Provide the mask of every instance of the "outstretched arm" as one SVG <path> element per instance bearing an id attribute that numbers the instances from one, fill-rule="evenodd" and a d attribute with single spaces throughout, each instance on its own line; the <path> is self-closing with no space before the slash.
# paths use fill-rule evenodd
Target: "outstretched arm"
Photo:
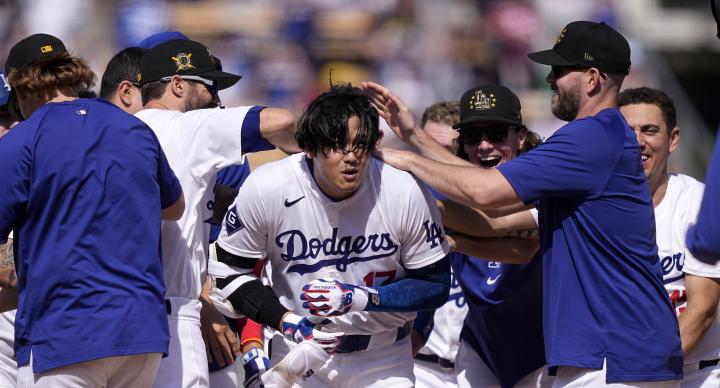
<path id="1" fill-rule="evenodd" d="M 300 152 L 295 136 L 296 132 L 296 116 L 288 110 L 280 108 L 265 108 L 260 113 L 260 132 L 263 138 L 278 148 L 285 152 L 290 154 Z"/>
<path id="2" fill-rule="evenodd" d="M 436 201 L 441 212 L 443 225 L 448 229 L 470 236 L 487 238 L 498 237 L 538 238 L 538 229 L 534 218 L 529 210 L 526 210 L 504 216 L 496 217 L 491 217 L 484 211 L 466 206 L 448 199 Z"/>

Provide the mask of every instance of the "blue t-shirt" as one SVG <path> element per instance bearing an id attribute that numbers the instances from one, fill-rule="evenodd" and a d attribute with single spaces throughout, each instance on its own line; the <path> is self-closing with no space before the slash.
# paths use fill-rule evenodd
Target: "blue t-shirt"
<path id="1" fill-rule="evenodd" d="M 5 241 L 11 229 L 17 229 L 18 244 L 16 270 L 18 275 L 19 303 L 16 319 L 15 347 L 18 366 L 27 364 L 32 350 L 34 372 L 38 372 L 98 358 L 156 352 L 167 353 L 169 340 L 168 323 L 163 297 L 165 289 L 162 273 L 160 235 L 161 209 L 174 204 L 181 194 L 180 184 L 170 167 L 155 135 L 142 121 L 101 100 L 78 99 L 73 101 L 45 104 L 0 140 L 0 241 Z"/>
<path id="2" fill-rule="evenodd" d="M 454 253 L 451 261 L 453 270 L 457 277 L 468 305 L 468 311 L 460 337 L 472 346 L 499 380 L 502 387 L 511 387 L 526 375 L 545 365 L 542 328 L 542 260 L 537 257 L 527 265 L 507 264 L 478 258 L 459 253 Z"/>
<path id="3" fill-rule="evenodd" d="M 716 138 L 716 143 L 706 178 L 704 195 L 698 215 L 697 224 L 690 227 L 687 234 L 687 246 L 696 258 L 700 260 L 711 264 L 720 261 L 720 131 Z"/>
<path id="4" fill-rule="evenodd" d="M 654 211 L 649 190 L 641 163 L 639 148 L 635 135 L 617 109 L 606 109 L 594 116 L 573 121 L 562 127 L 542 145 L 498 167 L 525 204 L 539 201 L 540 253 L 543 257 L 544 291 L 543 308 L 546 355 L 549 366 L 568 366 L 597 369 L 603 368 L 603 359 L 607 360 L 607 382 L 668 380 L 682 378 L 682 357 L 677 319 L 663 286 L 655 239 Z"/>

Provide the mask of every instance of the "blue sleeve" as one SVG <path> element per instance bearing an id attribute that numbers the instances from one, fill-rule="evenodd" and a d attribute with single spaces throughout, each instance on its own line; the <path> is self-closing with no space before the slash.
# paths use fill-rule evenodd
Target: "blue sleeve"
<path id="1" fill-rule="evenodd" d="M 276 149 L 273 145 L 263 138 L 260 129 L 260 113 L 265 107 L 254 106 L 246 113 L 241 130 L 241 138 L 242 152 L 245 153 Z"/>
<path id="2" fill-rule="evenodd" d="M 450 283 L 450 264 L 449 257 L 445 256 L 444 258 L 425 267 L 407 270 L 407 277 L 386 285 L 372 288 L 370 294 L 366 311 L 399 312 L 413 312 L 437 308 L 443 305 L 449 297 Z"/>
<path id="3" fill-rule="evenodd" d="M 708 171 L 705 184 L 705 190 L 698 216 L 697 223 L 689 228 L 687 236 L 687 244 L 689 249 L 695 257 L 702 261 L 713 263 L 720 259 L 720 131 L 717 135 L 715 147 Z"/>
<path id="4" fill-rule="evenodd" d="M 498 169 L 513 187 L 519 197 L 527 204 L 534 202 L 542 198 L 564 196 L 588 195 L 598 192 L 605 186 L 623 149 L 624 128 L 605 128 L 597 121 L 589 118 L 575 121 L 561 128 L 545 142 L 535 149 L 520 156 L 498 167 Z"/>
<path id="5" fill-rule="evenodd" d="M 10 232 L 22 219 L 29 199 L 30 175 L 32 163 L 32 157 L 30 149 L 25 143 L 25 135 L 18 131 L 26 131 L 30 129 L 17 127 L 0 139 L 0 184 L 0 243 L 5 243 Z"/>
<path id="6" fill-rule="evenodd" d="M 158 165 L 158 181 L 160 189 L 161 207 L 163 209 L 173 205 L 179 198 L 182 192 L 181 185 L 174 172 L 171 168 L 157 138 L 154 138 L 159 152 Z"/>

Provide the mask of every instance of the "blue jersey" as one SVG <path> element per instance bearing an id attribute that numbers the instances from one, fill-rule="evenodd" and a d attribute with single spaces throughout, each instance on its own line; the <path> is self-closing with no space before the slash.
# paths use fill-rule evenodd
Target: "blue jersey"
<path id="1" fill-rule="evenodd" d="M 167 353 L 169 340 L 160 249 L 161 209 L 174 204 L 181 193 L 180 185 L 169 165 L 155 135 L 143 122 L 109 103 L 99 100 L 78 99 L 73 101 L 45 104 L 0 140 L 0 241 L 5 241 L 12 227 L 17 229 L 17 264 L 19 303 L 16 319 L 15 347 L 18 366 L 27 364 L 32 350 L 34 372 L 38 372 L 98 358 L 155 352 Z"/>
<path id="2" fill-rule="evenodd" d="M 639 147 L 635 135 L 617 109 L 606 109 L 594 116 L 573 121 L 564 126 L 537 148 L 497 167 L 525 203 L 539 202 L 540 252 L 543 258 L 544 290 L 544 336 L 548 365 L 601 369 L 605 358 L 607 363 L 607 382 L 668 380 L 682 378 L 682 357 L 677 319 L 663 286 L 655 239 L 654 211 L 649 190 L 641 164 Z"/>
<path id="3" fill-rule="evenodd" d="M 711 264 L 720 261 L 720 131 L 717 136 L 715 147 L 707 175 L 705 185 L 705 191 L 698 215 L 697 224 L 689 228 L 687 236 L 687 246 L 696 258 Z"/>
<path id="4" fill-rule="evenodd" d="M 458 279 L 468 306 L 468 312 L 461 335 L 462 339 L 468 342 L 494 373 L 503 387 L 511 387 L 526 375 L 545 365 L 542 329 L 542 263 L 540 258 L 536 258 L 527 265 L 506 264 L 482 259 L 455 252 L 452 257 L 453 270 Z"/>

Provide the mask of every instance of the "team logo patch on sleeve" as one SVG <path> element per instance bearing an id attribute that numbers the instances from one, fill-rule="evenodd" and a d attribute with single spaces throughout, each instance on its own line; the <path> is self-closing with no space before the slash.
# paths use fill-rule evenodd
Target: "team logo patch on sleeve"
<path id="1" fill-rule="evenodd" d="M 236 206 L 232 206 L 228 211 L 225 217 L 225 226 L 228 237 L 229 236 L 244 228 L 243 224 L 237 215 Z"/>

